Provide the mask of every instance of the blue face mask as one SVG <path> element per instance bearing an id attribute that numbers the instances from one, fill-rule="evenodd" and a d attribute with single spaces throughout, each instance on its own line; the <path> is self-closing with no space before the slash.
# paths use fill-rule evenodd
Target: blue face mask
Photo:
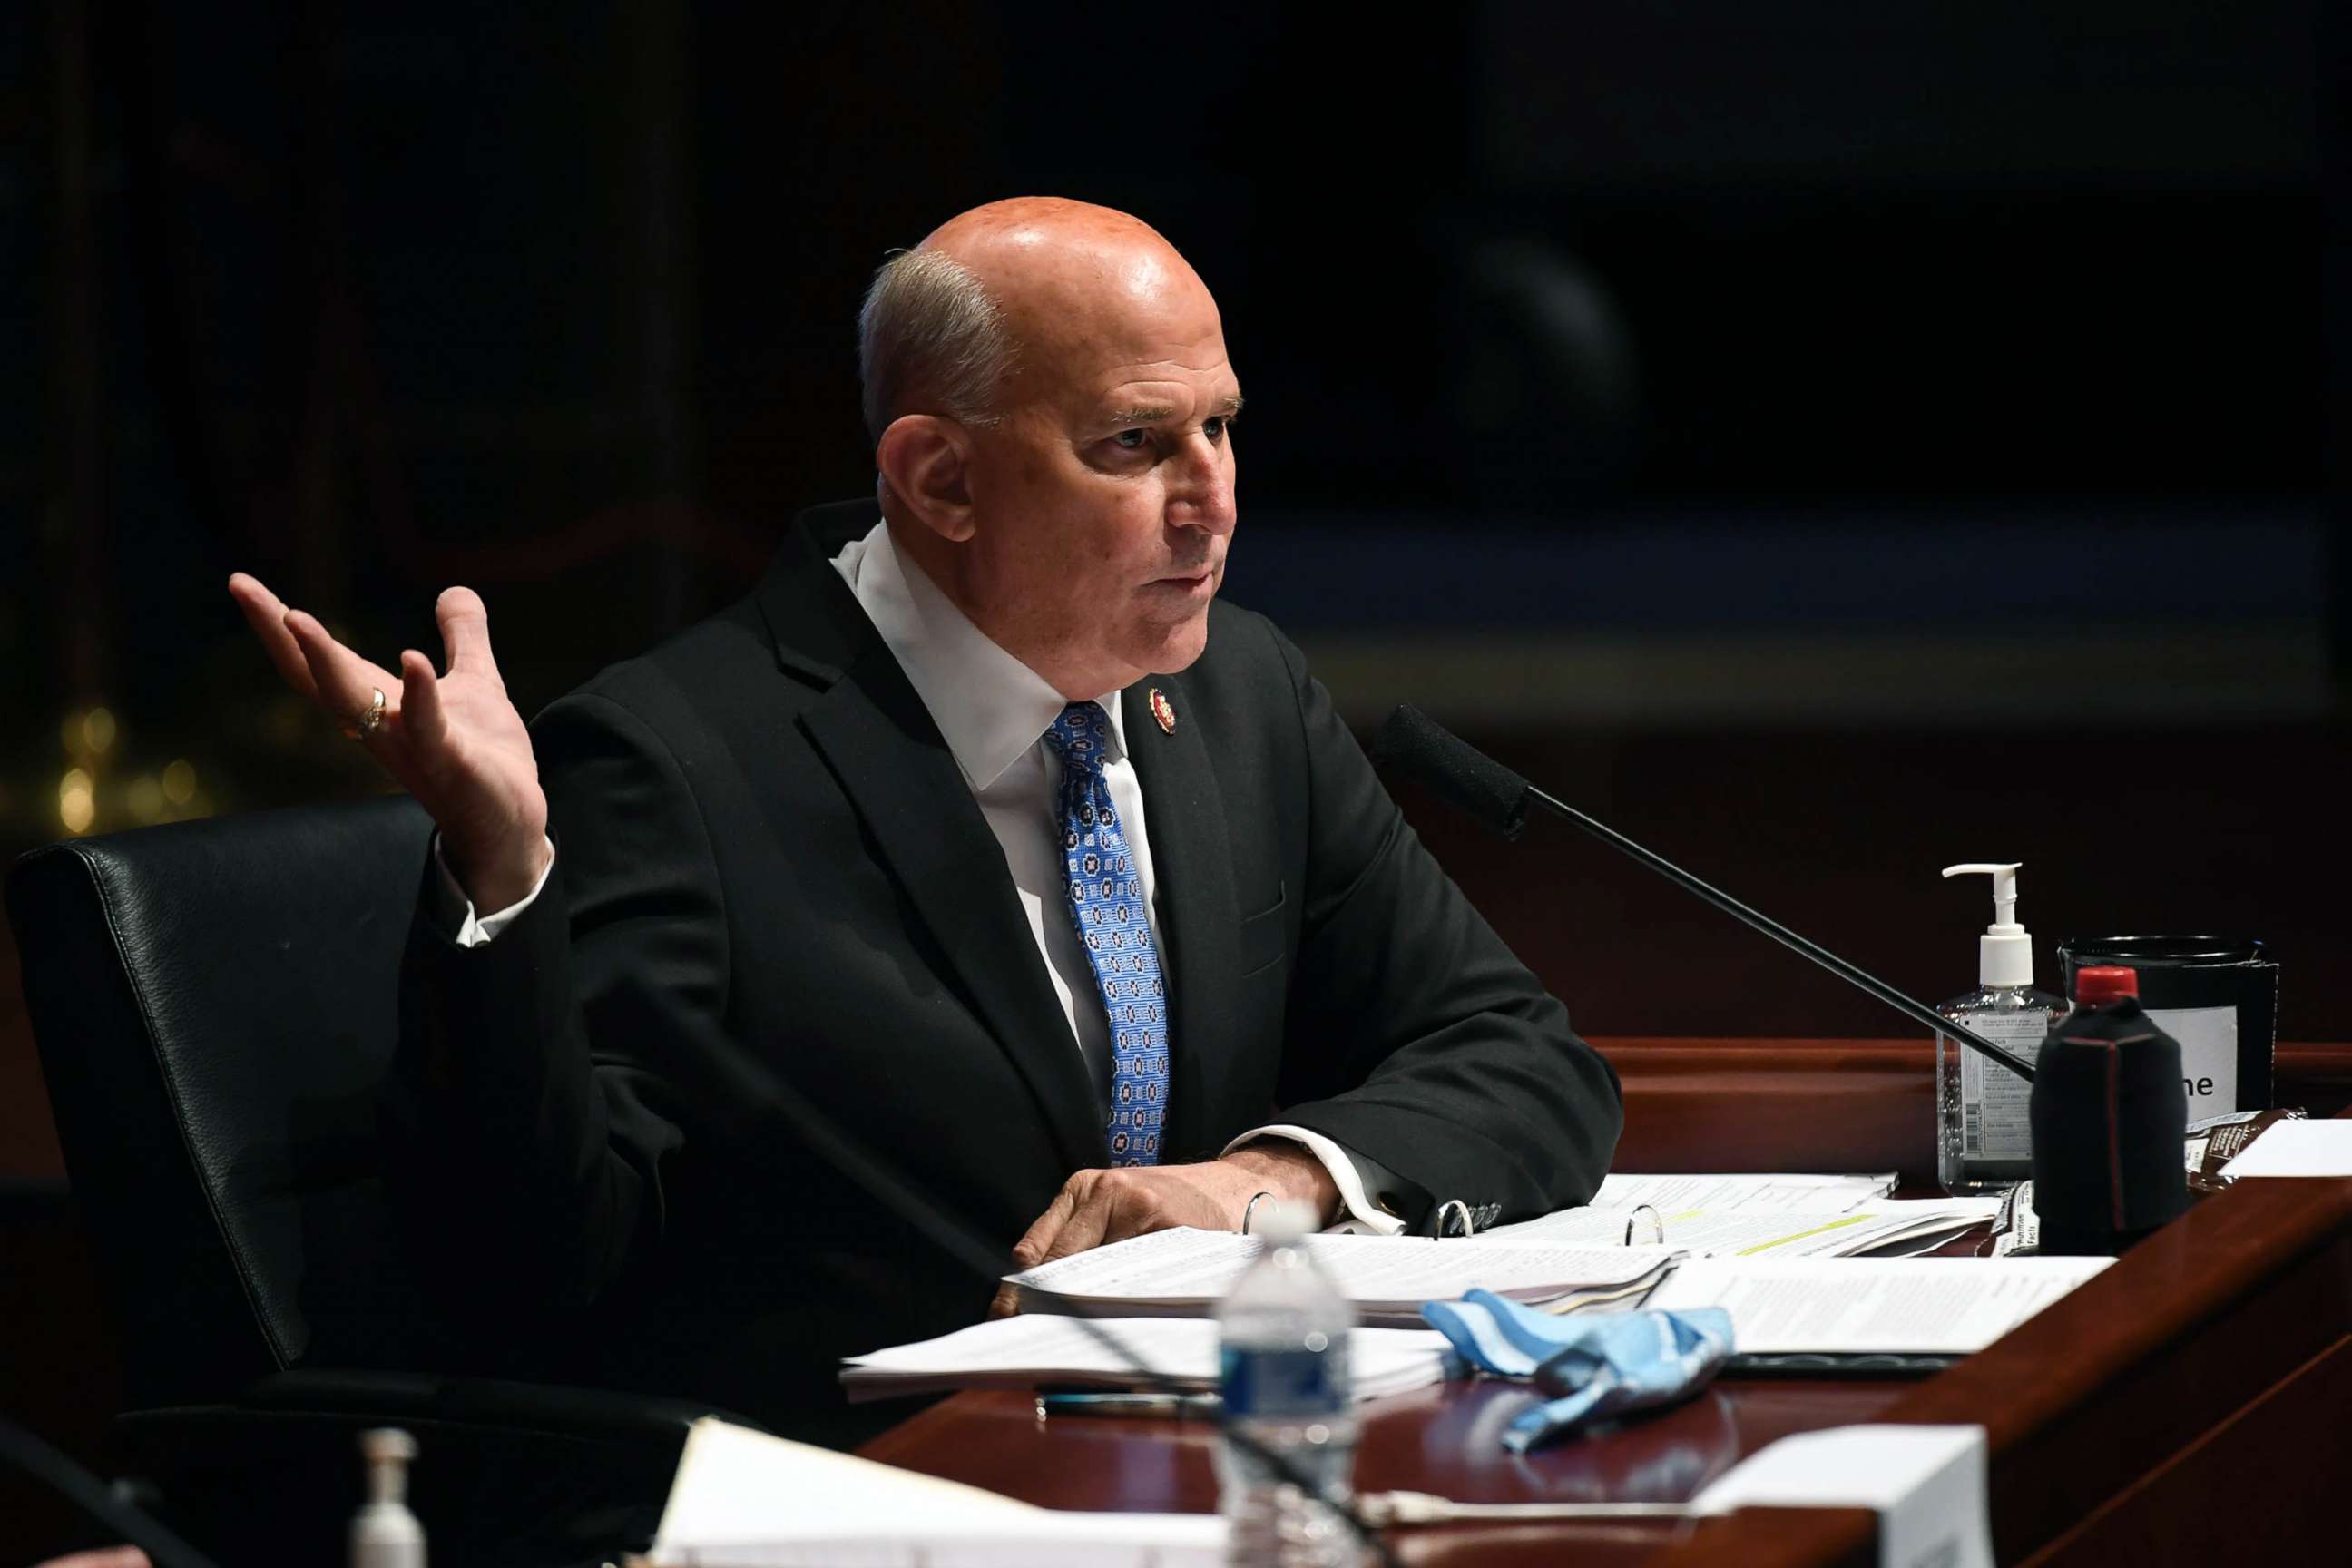
<path id="1" fill-rule="evenodd" d="M 1522 1413 L 1504 1434 L 1504 1446 L 1517 1454 L 1600 1421 L 1686 1399 L 1709 1383 L 1733 1348 L 1732 1324 L 1728 1312 L 1718 1308 L 1551 1316 L 1487 1291 L 1475 1289 L 1459 1301 L 1425 1303 L 1422 1316 L 1453 1345 L 1452 1372 L 1462 1376 L 1472 1368 L 1502 1377 L 1532 1378 L 1540 1391 L 1559 1396 Z"/>

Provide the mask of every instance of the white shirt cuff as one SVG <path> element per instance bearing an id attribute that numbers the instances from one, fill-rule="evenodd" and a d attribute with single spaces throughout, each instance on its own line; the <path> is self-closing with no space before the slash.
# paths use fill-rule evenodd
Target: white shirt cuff
<path id="1" fill-rule="evenodd" d="M 1341 1234 L 1397 1235 L 1405 1229 L 1405 1220 L 1381 1208 L 1368 1196 L 1365 1175 L 1369 1170 L 1376 1183 L 1389 1180 L 1384 1167 L 1353 1153 L 1323 1134 L 1296 1125 L 1277 1124 L 1251 1130 L 1231 1141 L 1220 1153 L 1224 1154 L 1257 1139 L 1277 1138 L 1301 1144 L 1325 1166 L 1338 1189 L 1344 1213 L 1327 1229 Z"/>
<path id="2" fill-rule="evenodd" d="M 554 854 L 551 839 L 543 837 L 548 852 L 547 862 L 529 893 L 520 900 L 486 917 L 478 917 L 472 902 L 450 871 L 442 852 L 440 834 L 436 831 L 433 839 L 433 853 L 440 879 L 435 910 L 443 931 L 458 946 L 471 948 L 486 944 L 530 907 L 540 895 L 552 871 Z"/>

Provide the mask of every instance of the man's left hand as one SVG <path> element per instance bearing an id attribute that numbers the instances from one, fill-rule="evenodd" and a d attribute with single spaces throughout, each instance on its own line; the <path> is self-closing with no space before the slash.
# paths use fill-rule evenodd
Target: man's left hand
<path id="1" fill-rule="evenodd" d="M 1339 1206 L 1337 1187 L 1323 1163 L 1302 1146 L 1268 1140 L 1251 1144 L 1214 1161 L 1187 1164 L 1084 1170 L 1074 1174 L 1013 1249 L 1016 1267 L 1024 1270 L 1062 1257 L 1153 1231 L 1178 1226 L 1239 1231 L 1251 1198 L 1260 1193 L 1311 1204 L 1321 1222 L 1328 1222 Z M 989 1310 L 992 1319 L 1015 1312 L 1016 1292 L 1010 1285 L 1001 1287 Z"/>

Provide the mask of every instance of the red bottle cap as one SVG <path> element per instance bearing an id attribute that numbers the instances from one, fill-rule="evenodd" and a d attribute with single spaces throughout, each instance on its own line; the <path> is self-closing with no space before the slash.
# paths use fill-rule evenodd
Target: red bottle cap
<path id="1" fill-rule="evenodd" d="M 2076 1005 L 2086 1007 L 2101 1006 L 2126 998 L 2137 999 L 2138 994 L 2137 970 L 2122 966 L 2096 966 L 2079 969 L 2074 976 Z"/>

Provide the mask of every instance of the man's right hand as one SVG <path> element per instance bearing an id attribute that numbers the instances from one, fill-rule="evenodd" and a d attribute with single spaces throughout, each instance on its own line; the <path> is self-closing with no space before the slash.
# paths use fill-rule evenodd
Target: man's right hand
<path id="1" fill-rule="evenodd" d="M 478 911 L 504 910 L 530 894 L 545 868 L 547 810 L 526 725 L 507 694 L 491 651 L 485 606 L 472 589 L 455 586 L 442 593 L 435 606 L 447 660 L 446 673 L 436 678 L 429 658 L 414 648 L 402 652 L 396 676 L 340 645 L 313 616 L 289 608 L 256 578 L 239 572 L 229 579 L 228 591 L 286 681 L 341 729 L 355 729 L 380 689 L 385 698 L 383 720 L 362 742 L 394 778 L 424 805 L 441 830 L 443 857 Z"/>

